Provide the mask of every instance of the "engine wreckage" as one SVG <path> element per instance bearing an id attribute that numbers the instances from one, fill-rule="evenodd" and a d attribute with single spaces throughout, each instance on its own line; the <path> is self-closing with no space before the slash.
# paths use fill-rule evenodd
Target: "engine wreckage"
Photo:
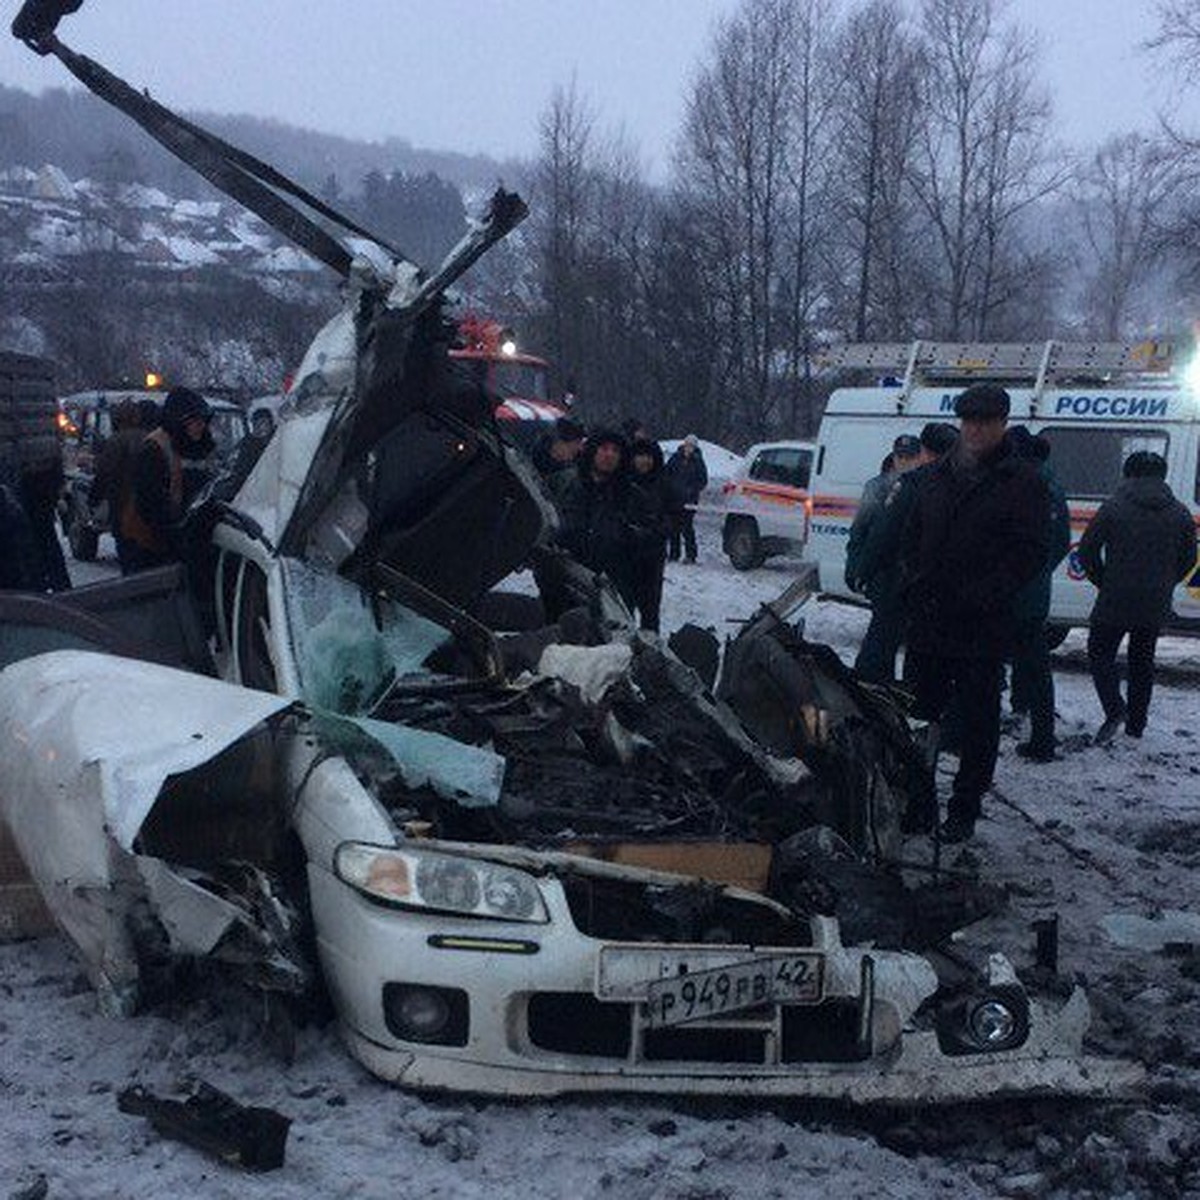
<path id="1" fill-rule="evenodd" d="M 499 437 L 491 399 L 448 360 L 443 289 L 524 214 L 520 199 L 504 192 L 431 278 L 394 253 L 357 258 L 298 205 L 364 235 L 270 169 L 175 116 L 59 42 L 56 19 L 79 3 L 27 3 L 13 31 L 69 68 L 206 174 L 346 276 L 348 303 L 312 344 L 271 441 L 228 500 L 201 510 L 202 548 L 185 579 L 174 569 L 83 589 L 68 599 L 23 598 L 3 610 L 21 654 L 0 675 L 0 785 L 5 817 L 58 922 L 78 947 L 105 1006 L 130 1013 L 176 961 L 218 963 L 298 1015 L 328 995 L 350 1050 L 376 1075 L 408 1085 L 514 1095 L 635 1091 L 826 1097 L 865 1102 L 918 1103 L 1025 1093 L 1115 1095 L 1137 1082 L 1136 1067 L 1083 1054 L 1088 1004 L 1079 988 L 1039 996 L 1004 958 L 952 938 L 995 901 L 988 889 L 948 881 L 907 884 L 897 863 L 903 817 L 931 803 L 929 760 L 892 696 L 863 687 L 828 648 L 809 643 L 791 621 L 803 584 L 760 612 L 725 649 L 720 679 L 705 679 L 655 639 L 635 633 L 614 591 L 554 547 L 555 516 L 526 462 Z M 504 595 L 496 585 L 532 563 L 542 597 Z"/>

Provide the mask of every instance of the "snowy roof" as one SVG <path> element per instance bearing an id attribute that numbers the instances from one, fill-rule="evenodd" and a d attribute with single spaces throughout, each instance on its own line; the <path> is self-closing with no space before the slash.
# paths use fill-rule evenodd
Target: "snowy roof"
<path id="1" fill-rule="evenodd" d="M 70 200 L 76 199 L 76 192 L 73 184 L 62 169 L 52 164 L 46 164 L 38 171 L 35 186 L 35 193 L 45 199 Z"/>
<path id="2" fill-rule="evenodd" d="M 37 172 L 27 167 L 18 165 L 0 171 L 0 185 L 15 185 L 23 189 L 34 182 L 38 177 Z"/>
<path id="3" fill-rule="evenodd" d="M 264 256 L 259 265 L 259 269 L 272 272 L 284 272 L 307 273 L 318 272 L 323 269 L 322 264 L 306 254 L 290 246 L 283 246 L 275 249 Z"/>
<path id="4" fill-rule="evenodd" d="M 172 200 L 163 192 L 159 189 L 135 183 L 127 185 L 123 190 L 123 198 L 125 202 L 136 207 L 157 208 L 171 208 L 173 204 Z"/>
<path id="5" fill-rule="evenodd" d="M 68 254 L 78 254 L 80 247 L 80 230 L 75 224 L 59 217 L 47 216 L 27 232 L 29 240 L 53 253 Z"/>
<path id="6" fill-rule="evenodd" d="M 221 204 L 217 201 L 199 201 L 187 199 L 183 199 L 175 202 L 173 206 L 175 214 L 181 217 L 187 217 L 216 218 L 220 216 Z"/>
<path id="7" fill-rule="evenodd" d="M 165 237 L 165 244 L 176 261 L 186 265 L 205 265 L 221 262 L 221 257 L 206 244 L 181 234 Z"/>

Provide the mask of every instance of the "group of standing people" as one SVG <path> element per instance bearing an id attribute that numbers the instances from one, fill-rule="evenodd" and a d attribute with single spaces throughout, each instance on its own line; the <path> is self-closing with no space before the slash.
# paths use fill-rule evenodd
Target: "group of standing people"
<path id="1" fill-rule="evenodd" d="M 560 515 L 559 543 L 584 565 L 609 577 L 644 630 L 659 631 L 665 562 L 669 559 L 696 562 L 697 555 L 693 509 L 709 479 L 698 440 L 690 434 L 667 461 L 658 443 L 637 422 L 624 430 L 598 428 L 588 433 L 571 417 L 564 417 L 534 451 L 534 463 L 546 481 Z"/>
<path id="2" fill-rule="evenodd" d="M 1052 574 L 1070 548 L 1070 518 L 1065 496 L 1050 467 L 1050 444 L 1022 427 L 1008 428 L 1010 396 L 996 384 L 974 384 L 955 399 L 962 432 L 949 425 L 929 424 L 918 437 L 898 437 L 881 476 L 867 483 L 847 551 L 847 585 L 872 601 L 872 619 L 855 665 L 869 682 L 892 683 L 899 646 L 906 645 L 904 677 L 919 717 L 953 727 L 960 758 L 941 836 L 955 843 L 971 837 L 998 759 L 1004 667 L 1011 663 L 1013 708 L 1030 713 L 1031 735 L 1017 751 L 1034 762 L 1055 758 L 1054 693 L 1046 631 Z M 1099 591 L 1092 618 L 1088 657 L 1106 718 L 1097 740 L 1107 740 L 1123 721 L 1128 734 L 1139 737 L 1145 726 L 1152 684 L 1155 641 L 1170 608 L 1172 588 L 1197 564 L 1193 519 L 1165 484 L 1166 463 L 1157 453 L 1137 452 L 1124 463 L 1124 481 L 1091 521 L 1079 548 L 1080 562 Z M 1121 697 L 1115 659 L 1124 635 L 1130 635 L 1128 700 Z M 928 831 L 937 816 L 932 805 L 907 814 L 911 831 Z"/>
<path id="3" fill-rule="evenodd" d="M 181 386 L 168 393 L 161 408 L 154 400 L 125 400 L 113 410 L 113 433 L 99 450 L 88 498 L 91 505 L 107 502 L 119 562 L 123 575 L 180 560 L 182 521 L 189 498 L 183 466 L 185 461 L 205 459 L 214 449 L 209 405 L 201 395 Z M 38 592 L 63 591 L 71 585 L 56 527 L 57 507 L 64 480 L 61 461 L 53 468 L 22 476 L 16 485 L 0 484 L 0 589 Z"/>

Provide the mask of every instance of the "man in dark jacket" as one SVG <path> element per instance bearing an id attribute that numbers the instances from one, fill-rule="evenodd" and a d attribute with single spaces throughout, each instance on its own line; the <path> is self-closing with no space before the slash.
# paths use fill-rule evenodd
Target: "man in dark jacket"
<path id="1" fill-rule="evenodd" d="M 180 525 L 185 507 L 183 461 L 205 459 L 215 448 L 210 428 L 211 410 L 203 397 L 187 388 L 171 389 L 164 402 L 159 426 L 145 436 L 133 460 L 132 483 L 120 514 L 120 532 L 126 543 L 126 561 L 121 564 L 124 573 L 156 567 L 181 558 Z"/>
<path id="2" fill-rule="evenodd" d="M 561 519 L 559 542 L 578 562 L 608 577 L 631 608 L 636 604 L 631 566 L 630 489 L 627 468 L 627 447 L 622 434 L 608 430 L 600 430 L 590 435 L 574 470 L 560 473 L 556 480 L 555 494 Z"/>
<path id="3" fill-rule="evenodd" d="M 585 428 L 572 418 L 564 416 L 557 419 L 553 431 L 542 437 L 534 448 L 532 459 L 535 467 L 544 479 L 548 479 L 574 466 L 583 448 Z"/>
<path id="4" fill-rule="evenodd" d="M 1089 622 L 1088 656 L 1094 684 L 1106 717 L 1096 741 L 1109 741 L 1123 720 L 1127 734 L 1140 738 L 1145 728 L 1153 686 L 1156 644 L 1162 625 L 1170 613 L 1173 589 L 1196 565 L 1196 534 L 1193 519 L 1165 482 L 1166 462 L 1160 455 L 1140 450 L 1127 457 L 1123 469 L 1124 478 L 1112 497 L 1102 505 L 1084 533 L 1077 553 L 1089 580 L 1100 589 Z M 1128 633 L 1128 701 L 1122 699 L 1116 662 L 1118 646 Z"/>
<path id="5" fill-rule="evenodd" d="M 875 511 L 862 514 L 861 509 L 871 502 L 864 487 L 864 498 L 851 529 L 847 552 L 847 578 L 857 584 L 871 602 L 872 616 L 855 662 L 855 671 L 865 680 L 875 683 L 892 683 L 895 675 L 895 660 L 904 636 L 905 619 L 899 591 L 895 561 L 885 564 L 870 556 L 871 533 L 885 518 L 889 501 L 900 477 L 920 467 L 925 460 L 921 441 L 913 435 L 901 435 L 895 439 L 892 454 L 892 478 Z"/>
<path id="6" fill-rule="evenodd" d="M 131 398 L 125 398 L 112 409 L 113 433 L 104 444 L 96 459 L 95 473 L 88 494 L 88 501 L 93 507 L 105 502 L 108 507 L 108 515 L 122 572 L 126 574 L 127 540 L 122 532 L 120 516 L 129 500 L 133 482 L 133 465 L 147 434 L 157 423 L 157 407 L 149 424 L 143 425 L 145 414 L 139 403 Z"/>
<path id="7" fill-rule="evenodd" d="M 0 590 L 45 591 L 33 529 L 27 515 L 14 489 L 0 482 Z"/>
<path id="8" fill-rule="evenodd" d="M 634 440 L 630 449 L 632 469 L 630 479 L 631 584 L 634 605 L 638 609 L 641 629 L 659 632 L 660 614 L 669 520 L 670 503 L 661 447 L 653 440 Z"/>
<path id="9" fill-rule="evenodd" d="M 673 561 L 679 560 L 681 538 L 686 562 L 695 562 L 697 557 L 697 545 L 694 527 L 694 507 L 708 482 L 708 472 L 698 440 L 694 434 L 688 434 L 668 461 L 665 470 L 672 506 L 672 521 L 668 544 L 668 557 Z"/>
<path id="10" fill-rule="evenodd" d="M 850 591 L 861 593 L 864 589 L 859 564 L 859 557 L 872 526 L 879 516 L 896 478 L 894 452 L 889 452 L 881 462 L 879 473 L 867 480 L 863 487 L 848 537 L 844 575 L 845 582 Z"/>
<path id="11" fill-rule="evenodd" d="M 961 720 L 960 760 L 941 837 L 950 843 L 972 837 L 985 791 L 990 787 L 999 746 L 1000 701 L 1003 664 L 1013 648 L 1015 596 L 1046 562 L 1049 539 L 1047 487 L 1029 463 L 1017 457 L 1005 436 L 1010 403 L 1007 391 L 995 384 L 974 384 L 956 398 L 955 410 L 963 425 L 956 450 L 930 469 L 921 482 L 904 534 L 903 563 L 909 621 L 909 648 L 917 714 L 938 723 L 954 700 Z"/>
<path id="12" fill-rule="evenodd" d="M 927 423 L 917 440 L 906 434 L 896 442 L 902 445 L 901 470 L 893 479 L 876 515 L 869 523 L 851 561 L 848 549 L 847 572 L 872 603 L 872 618 L 855 663 L 855 670 L 866 680 L 888 684 L 894 680 L 896 655 L 904 638 L 907 619 L 902 557 L 904 531 L 923 480 L 933 465 L 951 451 L 958 441 L 957 429 L 945 423 Z M 917 441 L 915 456 L 911 443 Z"/>
<path id="13" fill-rule="evenodd" d="M 1032 435 L 1023 425 L 1010 430 L 1009 438 L 1017 455 L 1034 464 L 1047 488 L 1049 499 L 1050 542 L 1046 560 L 1041 569 L 1017 596 L 1014 611 L 1016 627 L 1012 667 L 1012 702 L 1014 711 L 1029 711 L 1031 724 L 1029 740 L 1017 745 L 1017 754 L 1033 762 L 1049 762 L 1055 759 L 1055 698 L 1046 623 L 1050 607 L 1053 573 L 1070 549 L 1070 516 L 1065 494 L 1049 465 L 1050 443 L 1044 438 Z"/>

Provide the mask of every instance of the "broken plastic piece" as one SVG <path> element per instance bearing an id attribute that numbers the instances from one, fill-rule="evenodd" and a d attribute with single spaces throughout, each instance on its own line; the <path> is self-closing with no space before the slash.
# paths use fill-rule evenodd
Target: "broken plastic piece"
<path id="1" fill-rule="evenodd" d="M 122 1112 L 145 1117 L 160 1134 L 181 1141 L 232 1165 L 258 1172 L 276 1169 L 283 1165 L 286 1140 L 291 1121 L 273 1110 L 260 1107 L 246 1107 L 207 1083 L 200 1082 L 194 1095 L 182 1102 L 160 1099 L 139 1086 L 124 1089 L 118 1095 L 118 1106 Z"/>

